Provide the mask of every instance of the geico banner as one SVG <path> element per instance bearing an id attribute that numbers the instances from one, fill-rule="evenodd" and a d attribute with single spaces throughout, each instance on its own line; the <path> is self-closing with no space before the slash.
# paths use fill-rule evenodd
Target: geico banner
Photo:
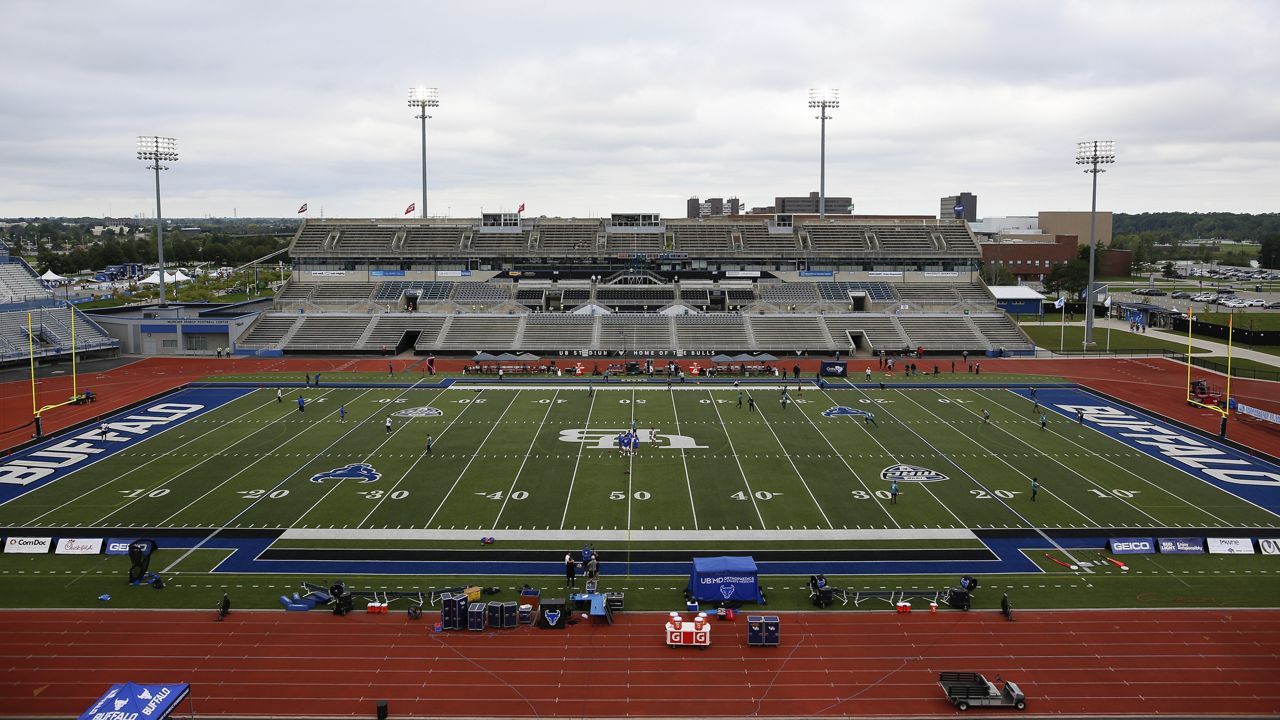
<path id="1" fill-rule="evenodd" d="M 1280 555 L 1280 539 L 1270 538 L 1260 538 L 1258 541 L 1259 548 L 1262 554 L 1267 555 Z"/>
<path id="2" fill-rule="evenodd" d="M 1155 545 L 1153 539 L 1149 537 L 1143 538 L 1113 538 L 1109 540 L 1109 546 L 1112 553 L 1117 554 L 1132 554 L 1155 553 Z"/>
<path id="3" fill-rule="evenodd" d="M 102 538 L 59 538 L 55 548 L 55 554 L 77 554 L 81 555 L 90 554 L 100 554 L 103 543 Z"/>
<path id="4" fill-rule="evenodd" d="M 105 544 L 105 554 L 110 555 L 129 555 L 129 546 L 133 540 L 124 538 L 108 538 Z"/>
<path id="5" fill-rule="evenodd" d="M 1204 543 L 1203 538 L 1193 537 L 1182 537 L 1180 538 L 1158 538 L 1159 552 L 1163 554 L 1204 554 Z"/>
<path id="6" fill-rule="evenodd" d="M 1255 554 L 1251 538 L 1207 538 L 1208 553 L 1213 554 Z"/>
<path id="7" fill-rule="evenodd" d="M 43 554 L 48 552 L 52 543 L 52 537 L 8 537 L 5 542 L 4 551 L 6 553 Z"/>

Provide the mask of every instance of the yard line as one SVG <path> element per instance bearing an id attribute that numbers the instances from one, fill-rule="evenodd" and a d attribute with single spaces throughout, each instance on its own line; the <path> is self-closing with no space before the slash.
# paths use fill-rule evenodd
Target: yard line
<path id="1" fill-rule="evenodd" d="M 1088 566 L 1080 565 L 1079 560 L 1055 540 L 1050 537 L 1038 526 L 1030 522 L 1003 499 L 993 493 L 976 478 L 957 463 L 951 460 L 953 466 L 1001 505 L 1060 552 L 1067 556 L 1073 564 L 1077 565 L 1087 573 L 1092 574 L 1093 572 Z M 907 423 L 902 423 L 905 428 L 923 442 L 941 457 L 948 457 Z M 905 392 L 900 388 L 894 388 L 899 393 Z M 865 391 L 859 390 L 865 395 Z"/>
<path id="2" fill-rule="evenodd" d="M 786 458 L 817 508 L 830 529 L 834 527 L 821 505 L 817 500 L 798 468 L 795 464 L 791 456 L 770 424 L 764 411 L 761 406 L 763 404 L 758 404 L 757 407 L 766 427 L 770 432 L 781 449 Z M 804 410 L 798 410 L 802 415 Z"/>
<path id="3" fill-rule="evenodd" d="M 632 524 L 632 506 L 633 484 L 634 452 L 630 452 L 628 456 L 627 485 L 628 485 L 627 496 L 627 511 L 626 526 L 629 532 Z M 631 419 L 631 425 L 635 426 L 635 391 L 633 387 L 631 394 L 630 409 Z M 630 555 L 628 551 L 628 570 L 627 575 L 630 576 L 630 563 L 629 559 Z"/>
<path id="4" fill-rule="evenodd" d="M 316 457 L 326 453 L 341 442 L 359 427 L 361 423 L 353 423 L 351 428 L 333 441 L 318 453 L 314 453 L 296 469 L 281 480 L 269 490 L 233 516 L 164 568 L 161 572 L 167 574 L 193 553 L 200 549 L 219 533 L 225 530 L 265 499 L 269 498 L 270 494 L 287 483 L 312 461 Z M 413 389 L 423 381 L 419 380 L 406 388 L 397 395 L 396 399 Z"/>
<path id="5" fill-rule="evenodd" d="M 428 528 L 434 519 L 453 492 L 466 472 L 479 454 L 479 450 L 483 449 L 485 443 L 501 423 L 507 413 L 523 390 L 517 390 L 497 420 L 493 423 L 485 437 L 477 448 L 477 452 L 473 453 L 428 520 L 425 524 Z"/>
<path id="6" fill-rule="evenodd" d="M 378 499 L 373 508 L 357 526 L 362 527 L 389 497 L 409 475 L 426 454 L 424 450 L 405 471 L 388 492 Z M 437 441 L 445 436 L 449 430 L 475 403 L 467 403 L 461 412 L 456 415 L 439 435 L 435 437 Z M 444 394 L 447 388 L 441 388 L 437 395 L 428 400 L 428 404 L 437 400 Z"/>
<path id="7" fill-rule="evenodd" d="M 694 530 L 698 530 L 698 526 L 696 514 L 696 508 L 693 496 L 691 482 L 688 469 L 686 456 L 683 447 L 680 447 L 680 453 L 690 500 Z M 673 404 L 673 415 L 678 436 L 681 434 L 678 412 L 675 401 L 675 396 L 673 392 L 667 393 Z"/>
<path id="8" fill-rule="evenodd" d="M 920 483 L 921 488 L 937 503 L 953 517 L 959 527 L 968 528 L 967 524 L 963 521 L 952 511 L 948 505 L 937 497 L 928 486 L 927 483 Z M 863 427 L 864 433 L 896 464 L 900 464 L 900 460 L 896 454 L 888 450 L 873 433 Z M 870 399 L 865 392 L 852 383 L 846 383 L 853 389 L 863 394 L 865 398 Z M 841 405 L 824 388 L 823 393 L 835 405 Z M 873 407 L 882 407 L 873 403 Z M 887 408 L 884 413 L 889 414 Z"/>
<path id="9" fill-rule="evenodd" d="M 1062 466 L 1088 483 L 1096 485 L 1093 481 L 1066 465 L 1042 452 L 1033 445 L 1005 430 L 999 430 L 1012 437 L 1046 458 Z M 1045 488 L 1040 487 L 1046 494 L 1056 498 L 1095 527 L 1102 526 L 1079 509 L 1058 495 Z M 997 454 L 988 452 L 989 456 L 1001 462 L 1025 479 L 1030 480 L 1031 476 L 1022 471 Z M 940 422 L 946 422 L 922 404 L 904 393 L 908 399 Z M 982 444 L 971 435 L 961 432 L 960 434 L 971 442 L 984 450 Z M 959 405 L 960 409 L 976 417 L 980 417 L 979 413 Z M 1152 520 L 1157 519 L 1137 508 L 1133 508 Z M 945 397 L 939 390 L 933 390 L 940 397 Z M 994 499 L 996 494 L 988 492 Z"/>
<path id="10" fill-rule="evenodd" d="M 1066 440 L 1073 445 L 1084 450 L 1090 454 L 1114 466 L 1138 480 L 1151 486 L 1177 499 L 1190 507 L 1195 507 L 1216 520 L 1223 525 L 1230 525 L 1232 524 L 1210 512 L 1206 509 L 1186 500 L 1169 490 L 1147 479 L 1109 459 L 1099 454 L 1095 451 L 1071 439 L 1063 434 L 1051 429 L 1050 432 Z M 1016 410 L 1001 402 L 998 399 L 994 401 L 1018 415 Z M 1028 419 L 1027 422 L 1035 422 Z"/>
<path id="11" fill-rule="evenodd" d="M 586 443 L 579 443 L 578 450 L 567 496 L 561 522 L 560 529 L 563 530 L 567 519 L 567 514 L 572 496 L 573 489 L 580 462 Z M 589 429 L 591 416 L 594 406 L 594 402 L 596 398 L 594 391 L 589 384 L 589 389 L 591 399 L 589 406 L 585 427 Z"/>
<path id="12" fill-rule="evenodd" d="M 873 499 L 895 526 L 901 528 L 900 524 L 888 510 L 884 505 L 881 499 L 873 492 L 869 486 L 852 467 L 844 456 L 831 442 L 824 432 L 818 427 L 814 421 L 808 414 L 801 410 L 802 414 L 818 434 L 826 442 L 833 452 L 841 461 L 849 471 L 868 493 L 869 497 Z"/>
<path id="13" fill-rule="evenodd" d="M 184 512 L 210 494 L 217 490 L 281 448 L 289 444 L 302 435 L 312 430 L 316 423 L 311 423 L 289 438 L 265 453 L 261 453 L 260 455 L 237 472 L 211 488 L 193 500 L 185 506 L 156 524 L 161 525 Z M 352 399 L 352 403 L 370 391 L 366 390 Z M 319 397 L 323 397 L 333 391 L 329 390 Z"/>
<path id="14" fill-rule="evenodd" d="M 117 476 L 86 491 L 80 495 L 31 519 L 28 523 L 34 522 L 50 514 L 79 501 L 88 495 L 101 489 L 166 456 L 202 439 L 206 436 L 224 428 L 220 426 L 216 426 L 207 431 L 176 447 L 169 453 L 159 454 L 150 460 L 135 466 Z M 235 422 L 271 404 L 270 400 L 257 407 L 251 409 L 227 422 Z M 56 483 L 50 483 L 45 487 L 51 487 Z M 258 391 L 252 390 L 250 395 Z"/>
<path id="15" fill-rule="evenodd" d="M 752 490 L 735 448 L 729 431 L 725 428 L 723 419 L 720 413 L 715 399 L 710 390 L 706 390 L 712 406 L 715 411 L 722 431 L 725 435 L 730 447 L 731 452 L 742 476 L 749 497 L 760 521 L 762 529 L 768 529 L 761 513 L 753 490 Z"/>
<path id="16" fill-rule="evenodd" d="M 543 418 L 539 424 L 538 430 L 534 433 L 529 446 L 524 456 L 509 488 L 504 498 L 498 514 L 495 518 L 494 523 L 491 529 L 496 530 L 498 522 L 514 490 L 525 465 L 532 452 L 537 440 L 538 435 L 546 424 L 547 419 L 553 407 L 555 406 L 559 391 L 557 390 L 548 406 Z"/>

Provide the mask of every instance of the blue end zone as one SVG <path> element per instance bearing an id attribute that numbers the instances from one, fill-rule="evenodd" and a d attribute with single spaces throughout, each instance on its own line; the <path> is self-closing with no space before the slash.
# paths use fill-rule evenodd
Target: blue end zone
<path id="1" fill-rule="evenodd" d="M 52 439 L 26 449 L 7 458 L 0 465 L 0 504 L 4 503 L 145 441 L 187 420 L 197 417 L 248 394 L 253 390 L 242 388 L 202 388 L 184 390 L 104 418 L 109 427 L 105 439 L 98 424 L 89 425 L 72 432 L 55 435 Z"/>
<path id="2" fill-rule="evenodd" d="M 1037 386 L 1037 398 L 1041 406 L 1076 423 L 1079 412 L 1084 425 L 1233 495 L 1280 516 L 1280 465 L 1252 456 L 1202 435 L 1184 430 L 1126 406 L 1111 402 L 1085 390 Z M 1010 389 L 1018 395 L 1030 400 L 1030 389 Z"/>

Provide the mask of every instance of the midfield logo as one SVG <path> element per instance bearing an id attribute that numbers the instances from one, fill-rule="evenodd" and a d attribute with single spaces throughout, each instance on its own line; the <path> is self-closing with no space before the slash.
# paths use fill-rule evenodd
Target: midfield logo
<path id="1" fill-rule="evenodd" d="M 562 442 L 589 444 L 596 449 L 613 449 L 617 447 L 617 436 L 628 431 L 627 428 L 576 428 L 562 430 L 559 437 Z M 655 438 L 649 428 L 638 428 L 637 432 L 640 442 L 659 445 L 662 449 L 693 449 L 706 448 L 707 446 L 698 445 L 694 439 L 684 435 L 657 433 Z M 664 439 L 666 444 L 662 445 Z"/>
<path id="2" fill-rule="evenodd" d="M 870 415 L 868 411 L 852 408 L 845 406 L 834 406 L 822 412 L 823 417 L 840 417 L 844 416 L 863 417 Z"/>
<path id="3" fill-rule="evenodd" d="M 414 418 L 439 417 L 444 414 L 439 408 L 428 406 L 414 408 L 402 409 L 391 414 L 395 417 Z"/>
<path id="4" fill-rule="evenodd" d="M 948 480 L 948 476 L 933 470 L 908 464 L 897 464 L 884 469 L 881 474 L 881 479 L 886 481 L 913 482 L 934 482 Z"/>
<path id="5" fill-rule="evenodd" d="M 362 483 L 374 482 L 381 478 L 381 474 L 368 463 L 356 463 L 313 475 L 310 479 L 311 482 L 320 483 L 327 479 L 357 479 Z"/>

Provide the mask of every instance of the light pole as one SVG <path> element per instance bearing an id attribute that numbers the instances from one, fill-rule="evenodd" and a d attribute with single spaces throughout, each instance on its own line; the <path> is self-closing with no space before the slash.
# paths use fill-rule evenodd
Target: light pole
<path id="1" fill-rule="evenodd" d="M 1077 142 L 1076 164 L 1088 166 L 1083 171 L 1092 175 L 1092 190 L 1088 280 L 1085 302 L 1085 326 L 1083 342 L 1084 349 L 1093 344 L 1093 304 L 1095 275 L 1097 175 L 1106 171 L 1098 166 L 1115 162 L 1114 140 Z"/>
<path id="2" fill-rule="evenodd" d="M 415 117 L 421 121 L 422 180 L 422 199 L 421 218 L 428 218 L 427 191 L 426 138 L 426 120 L 432 118 L 427 112 L 428 108 L 434 108 L 439 107 L 438 88 L 419 87 L 410 88 L 408 103 L 410 107 L 416 108 L 419 112 Z"/>
<path id="3" fill-rule="evenodd" d="M 839 105 L 838 90 L 833 88 L 814 89 L 810 88 L 809 107 L 821 110 L 820 114 L 815 118 L 820 120 L 821 132 L 820 159 L 820 185 L 819 214 L 820 218 L 825 218 L 825 123 L 830 117 L 827 113 L 827 109 L 836 109 Z"/>
<path id="4" fill-rule="evenodd" d="M 159 300 L 162 308 L 166 301 L 164 276 L 165 268 L 163 249 L 163 236 L 159 171 L 169 169 L 161 162 L 177 162 L 176 138 L 160 136 L 137 136 L 137 159 L 151 161 L 147 168 L 155 171 L 157 252 L 158 256 Z"/>

